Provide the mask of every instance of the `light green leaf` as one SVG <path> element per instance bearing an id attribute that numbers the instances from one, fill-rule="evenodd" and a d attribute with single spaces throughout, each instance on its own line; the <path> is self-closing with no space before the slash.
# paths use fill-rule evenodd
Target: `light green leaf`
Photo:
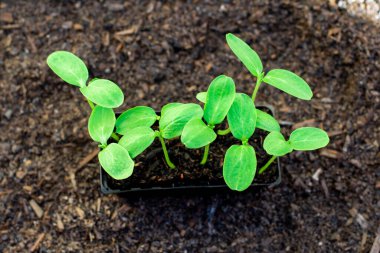
<path id="1" fill-rule="evenodd" d="M 151 127 L 157 119 L 157 116 L 155 112 L 152 108 L 145 106 L 136 106 L 124 112 L 117 118 L 116 123 L 116 132 L 122 135 L 124 135 L 130 130 L 139 127 L 143 126 L 147 127 Z"/>
<path id="2" fill-rule="evenodd" d="M 201 92 L 196 95 L 197 100 L 198 100 L 203 103 L 206 103 L 207 96 L 207 92 Z"/>
<path id="3" fill-rule="evenodd" d="M 223 167 L 223 176 L 226 183 L 230 189 L 238 191 L 242 191 L 248 188 L 252 183 L 256 172 L 257 164 L 256 155 L 254 150 L 252 146 L 246 145 L 232 145 L 227 151 L 225 155 Z"/>
<path id="4" fill-rule="evenodd" d="M 274 131 L 280 132 L 280 126 L 276 119 L 274 117 L 267 113 L 261 110 L 257 109 L 256 110 L 257 115 L 256 128 L 271 132 Z"/>
<path id="5" fill-rule="evenodd" d="M 205 146 L 211 143 L 215 140 L 217 136 L 214 131 L 214 130 L 207 126 L 202 120 L 198 118 L 194 118 L 187 123 L 184 128 L 181 137 L 181 141 L 187 148 L 194 149 L 200 148 Z"/>
<path id="6" fill-rule="evenodd" d="M 114 108 L 118 107 L 122 104 L 124 99 L 124 95 L 122 91 L 117 84 L 105 79 L 96 79 L 95 81 L 91 81 L 88 86 L 80 88 L 81 93 L 88 99 L 96 104 L 106 108 Z"/>
<path id="7" fill-rule="evenodd" d="M 49 55 L 47 59 L 47 64 L 53 71 L 56 74 L 67 83 L 80 87 L 85 87 L 89 75 L 88 70 L 84 62 L 80 58 L 73 54 L 69 52 L 65 51 L 56 51 Z"/>
<path id="8" fill-rule="evenodd" d="M 166 111 L 175 107 L 178 107 L 184 104 L 182 103 L 170 103 L 165 105 L 164 105 L 161 110 L 161 116 L 164 115 Z"/>
<path id="9" fill-rule="evenodd" d="M 161 117 L 159 121 L 159 128 L 163 138 L 169 139 L 177 137 L 181 135 L 183 129 L 187 122 L 193 118 L 202 118 L 203 112 L 202 108 L 196 104 L 191 103 L 187 104 L 177 104 L 169 106 L 163 108 Z"/>
<path id="10" fill-rule="evenodd" d="M 119 140 L 119 144 L 127 150 L 132 158 L 134 158 L 140 154 L 147 148 L 152 144 L 155 138 L 155 132 L 149 127 L 144 126 L 140 127 L 134 128 L 130 130 Z"/>
<path id="11" fill-rule="evenodd" d="M 300 99 L 306 100 L 310 100 L 312 98 L 313 94 L 308 84 L 300 77 L 294 73 L 283 69 L 274 69 L 270 71 L 265 76 L 263 80 L 264 82 L 273 86 L 283 91 Z"/>
<path id="12" fill-rule="evenodd" d="M 96 106 L 92 112 L 89 119 L 88 124 L 88 130 L 90 135 L 93 140 L 102 144 L 106 144 L 114 129 L 115 125 L 116 118 L 113 110 L 108 108 L 104 108 L 100 106 Z"/>
<path id="13" fill-rule="evenodd" d="M 264 149 L 268 154 L 278 156 L 282 156 L 293 151 L 292 146 L 286 141 L 284 137 L 280 132 L 274 131 L 267 135 L 264 141 L 263 146 Z"/>
<path id="14" fill-rule="evenodd" d="M 229 77 L 224 75 L 220 75 L 213 80 L 208 88 L 206 102 L 204 108 L 204 118 L 208 124 L 213 125 L 219 124 L 223 121 L 227 114 L 234 100 L 235 96 L 235 85 L 233 79 Z"/>
<path id="15" fill-rule="evenodd" d="M 231 131 L 234 137 L 242 141 L 247 140 L 251 137 L 255 129 L 256 125 L 256 120 L 257 116 L 256 111 L 254 104 L 252 100 L 248 95 L 241 93 L 237 93 L 235 97 L 234 101 L 227 115 L 228 124 Z"/>
<path id="16" fill-rule="evenodd" d="M 104 170 L 114 179 L 119 180 L 126 179 L 132 175 L 134 166 L 134 162 L 131 158 L 127 150 L 120 145 L 115 143 L 112 143 L 103 150 L 98 154 L 99 161 Z"/>
<path id="17" fill-rule="evenodd" d="M 261 74 L 263 70 L 263 66 L 259 56 L 258 55 L 249 45 L 242 40 L 236 36 L 230 33 L 229 32 L 226 36 L 227 43 L 233 52 L 237 57 L 245 66 L 250 72 L 253 75 L 257 77 Z"/>
<path id="18" fill-rule="evenodd" d="M 323 130 L 318 128 L 310 127 L 304 127 L 294 130 L 291 134 L 289 140 L 289 142 L 293 149 L 298 150 L 313 150 L 325 147 L 329 142 L 329 138 L 327 133 Z"/>

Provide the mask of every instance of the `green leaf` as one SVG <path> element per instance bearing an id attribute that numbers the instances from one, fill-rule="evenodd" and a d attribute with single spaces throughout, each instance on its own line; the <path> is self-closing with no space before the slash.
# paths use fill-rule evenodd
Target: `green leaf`
<path id="1" fill-rule="evenodd" d="M 140 154 L 147 148 L 152 144 L 155 138 L 155 133 L 150 127 L 142 126 L 143 127 L 138 127 L 130 130 L 120 139 L 119 144 L 127 150 L 132 158 L 134 158 Z"/>
<path id="2" fill-rule="evenodd" d="M 155 112 L 152 108 L 145 106 L 136 106 L 124 112 L 117 118 L 116 123 L 116 132 L 122 135 L 124 135 L 130 130 L 139 127 L 143 126 L 147 127 L 151 127 L 157 119 L 157 116 Z"/>
<path id="3" fill-rule="evenodd" d="M 170 103 L 165 105 L 164 105 L 161 110 L 161 116 L 164 115 L 166 111 L 175 107 L 178 107 L 184 104 L 182 103 Z"/>
<path id="4" fill-rule="evenodd" d="M 122 91 L 117 84 L 105 79 L 96 79 L 95 81 L 91 81 L 88 86 L 80 88 L 81 93 L 88 99 L 96 104 L 106 108 L 114 108 L 118 107 L 122 104 L 124 99 L 124 95 Z"/>
<path id="5" fill-rule="evenodd" d="M 289 140 L 289 142 L 293 149 L 298 150 L 313 150 L 321 148 L 326 146 L 329 142 L 329 138 L 327 133 L 323 130 L 318 128 L 310 127 L 303 127 L 295 130 L 291 133 Z"/>
<path id="6" fill-rule="evenodd" d="M 235 96 L 235 85 L 233 79 L 229 77 L 224 75 L 220 75 L 213 80 L 208 88 L 206 102 L 204 108 L 204 118 L 208 124 L 213 125 L 219 124 L 223 121 L 227 114 L 234 100 Z"/>
<path id="7" fill-rule="evenodd" d="M 54 73 L 56 74 L 67 83 L 80 87 L 85 87 L 89 75 L 88 70 L 84 62 L 80 58 L 73 54 L 69 52 L 65 51 L 56 51 L 49 55 L 47 59 L 47 63 Z"/>
<path id="8" fill-rule="evenodd" d="M 103 150 L 98 154 L 99 161 L 104 170 L 114 179 L 119 180 L 126 179 L 132 175 L 134 166 L 134 162 L 131 158 L 127 150 L 120 145 L 115 143 L 112 143 Z"/>
<path id="9" fill-rule="evenodd" d="M 197 100 L 198 100 L 203 103 L 206 103 L 207 96 L 207 92 L 201 92 L 196 95 Z"/>
<path id="10" fill-rule="evenodd" d="M 108 108 L 104 108 L 100 106 L 96 106 L 92 112 L 89 119 L 88 124 L 88 130 L 90 135 L 93 140 L 102 144 L 107 144 L 107 142 L 109 138 L 113 132 L 115 125 L 116 118 L 113 110 Z"/>
<path id="11" fill-rule="evenodd" d="M 263 80 L 264 82 L 273 86 L 283 91 L 300 99 L 306 100 L 310 100 L 312 98 L 313 94 L 308 84 L 300 77 L 294 73 L 283 69 L 274 69 L 270 71 L 265 76 Z"/>
<path id="12" fill-rule="evenodd" d="M 254 104 L 252 100 L 248 95 L 241 93 L 237 93 L 235 97 L 234 101 L 227 115 L 228 124 L 231 131 L 234 137 L 242 141 L 247 140 L 251 137 L 255 129 L 256 125 L 256 120 L 257 116 L 256 111 Z"/>
<path id="13" fill-rule="evenodd" d="M 196 104 L 191 103 L 187 104 L 183 104 L 179 105 L 179 104 L 168 106 L 170 107 L 163 108 L 161 117 L 159 121 L 159 128 L 163 137 L 164 138 L 169 139 L 174 138 L 180 136 L 184 127 L 188 121 L 194 118 L 202 118 L 203 112 L 202 108 Z"/>
<path id="14" fill-rule="evenodd" d="M 259 56 L 258 55 L 249 45 L 242 40 L 236 36 L 230 33 L 229 32 L 226 36 L 227 43 L 233 52 L 237 57 L 245 66 L 250 72 L 253 75 L 257 77 L 261 74 L 263 70 L 263 66 Z"/>
<path id="15" fill-rule="evenodd" d="M 256 128 L 271 132 L 274 131 L 280 132 L 280 126 L 276 119 L 274 117 L 267 113 L 261 110 L 257 109 L 256 110 L 257 115 Z"/>
<path id="16" fill-rule="evenodd" d="M 230 189 L 238 191 L 242 191 L 246 189 L 250 186 L 253 181 L 256 172 L 257 164 L 256 155 L 254 150 L 252 146 L 246 145 L 232 145 L 227 151 L 224 159 L 223 170 L 223 176 L 226 183 Z"/>
<path id="17" fill-rule="evenodd" d="M 187 148 L 194 149 L 200 148 L 205 146 L 211 143 L 215 140 L 217 136 L 214 131 L 214 130 L 207 126 L 202 120 L 198 118 L 194 118 L 187 123 L 184 128 L 181 137 L 181 141 Z"/>
<path id="18" fill-rule="evenodd" d="M 286 141 L 284 137 L 280 132 L 274 131 L 267 135 L 264 141 L 263 146 L 264 149 L 268 154 L 278 156 L 282 156 L 293 151 L 292 146 Z"/>

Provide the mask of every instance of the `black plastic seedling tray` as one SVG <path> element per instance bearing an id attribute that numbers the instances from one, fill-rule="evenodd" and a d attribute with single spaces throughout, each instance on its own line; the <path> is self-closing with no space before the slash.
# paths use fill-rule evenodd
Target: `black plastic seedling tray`
<path id="1" fill-rule="evenodd" d="M 155 185 L 145 186 L 129 184 L 128 179 L 123 180 L 123 184 L 125 182 L 122 187 L 118 184 L 113 183 L 116 181 L 109 176 L 100 165 L 100 180 L 101 192 L 105 194 L 125 194 L 130 195 L 166 193 L 173 192 L 179 193 L 200 192 L 213 192 L 218 191 L 228 190 L 227 184 L 222 183 L 215 184 L 208 182 L 201 184 L 197 184 L 197 185 L 186 182 L 173 183 L 169 185 L 161 186 L 159 184 Z M 267 170 L 273 172 L 273 180 L 270 180 L 270 182 L 257 182 L 255 178 L 249 189 L 272 188 L 280 183 L 282 179 L 282 175 L 280 163 L 279 158 L 277 158 L 277 162 L 272 164 Z M 259 109 L 265 110 L 274 116 L 274 110 L 271 106 L 266 105 L 256 107 Z M 162 165 L 163 169 L 167 169 L 165 165 Z M 159 153 L 155 154 L 160 156 L 163 154 Z M 149 165 L 149 160 L 145 163 Z"/>

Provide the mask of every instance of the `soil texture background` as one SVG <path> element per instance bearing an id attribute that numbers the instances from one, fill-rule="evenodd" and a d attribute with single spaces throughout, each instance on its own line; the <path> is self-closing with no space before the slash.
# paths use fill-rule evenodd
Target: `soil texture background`
<path id="1" fill-rule="evenodd" d="M 355 17 L 322 1 L 215 1 L 97 1 L 68 1 L 50 0 L 30 1 L 4 0 L 0 5 L 0 252 L 301 252 L 369 252 L 374 242 L 380 222 L 380 157 L 379 153 L 380 131 L 380 39 L 379 24 L 363 18 Z M 147 105 L 159 110 L 167 102 L 196 102 L 195 93 L 205 90 L 213 78 L 221 74 L 232 76 L 239 92 L 252 93 L 253 78 L 227 47 L 224 36 L 230 31 L 249 43 L 259 53 L 266 69 L 283 68 L 296 72 L 311 85 L 314 95 L 311 102 L 298 100 L 267 85 L 261 85 L 256 102 L 272 104 L 287 133 L 300 126 L 317 126 L 327 130 L 332 141 L 327 148 L 313 152 L 296 152 L 282 158 L 283 180 L 279 186 L 270 190 L 235 193 L 194 194 L 174 196 L 120 198 L 114 195 L 101 195 L 99 187 L 99 170 L 96 156 L 97 148 L 87 134 L 87 120 L 91 110 L 77 88 L 65 84 L 49 70 L 45 62 L 48 54 L 56 50 L 69 50 L 84 59 L 93 77 L 101 77 L 113 80 L 120 85 L 125 94 L 123 109 L 138 105 Z"/>

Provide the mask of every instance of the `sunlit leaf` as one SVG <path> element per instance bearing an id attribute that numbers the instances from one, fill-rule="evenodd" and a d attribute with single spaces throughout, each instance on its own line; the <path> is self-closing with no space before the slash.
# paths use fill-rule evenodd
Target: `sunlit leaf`
<path id="1" fill-rule="evenodd" d="M 80 88 L 81 93 L 88 99 L 96 104 L 106 108 L 114 108 L 118 107 L 122 104 L 124 99 L 124 95 L 122 91 L 117 84 L 105 79 L 97 79 L 97 80 L 90 82 L 88 86 Z"/>
<path id="2" fill-rule="evenodd" d="M 114 129 L 115 125 L 115 121 L 116 121 L 114 112 L 113 110 L 108 108 L 104 108 L 100 106 L 96 106 L 92 112 L 89 119 L 88 124 L 88 130 L 90 135 L 93 140 L 102 144 L 106 144 Z"/>
<path id="3" fill-rule="evenodd" d="M 103 150 L 98 154 L 99 161 L 104 170 L 114 179 L 119 180 L 126 179 L 132 175 L 134 166 L 134 162 L 131 158 L 127 150 L 120 145 L 115 143 L 112 143 Z"/>
<path id="4" fill-rule="evenodd" d="M 181 135 L 183 129 L 187 122 L 193 118 L 202 118 L 203 112 L 202 108 L 196 104 L 190 103 L 188 104 L 184 104 L 178 105 L 178 104 L 167 107 L 162 112 L 161 117 L 159 121 L 159 128 L 163 137 L 164 138 L 169 139 L 177 137 Z"/>
<path id="5" fill-rule="evenodd" d="M 207 92 L 207 97 L 206 102 L 204 108 L 204 118 L 208 124 L 213 125 L 219 124 L 223 121 L 227 114 L 234 100 L 235 96 L 235 85 L 233 79 L 224 75 L 220 75 L 213 80 L 210 85 Z"/>
<path id="6" fill-rule="evenodd" d="M 194 149 L 199 148 L 205 146 L 209 144 L 215 140 L 217 136 L 214 131 L 214 130 L 207 126 L 202 120 L 198 118 L 194 118 L 187 123 L 184 128 L 181 137 L 181 142 L 188 148 Z"/>
<path id="7" fill-rule="evenodd" d="M 165 105 L 164 105 L 161 110 L 161 116 L 164 115 L 166 111 L 175 107 L 178 107 L 184 104 L 182 103 L 170 103 Z"/>
<path id="8" fill-rule="evenodd" d="M 274 131 L 280 132 L 280 126 L 276 119 L 274 117 L 267 113 L 261 110 L 257 109 L 256 110 L 257 115 L 256 128 L 271 132 Z"/>
<path id="9" fill-rule="evenodd" d="M 313 94 L 308 84 L 300 77 L 294 73 L 283 69 L 273 69 L 268 72 L 265 76 L 263 80 L 264 82 L 273 86 L 283 91 L 300 99 L 306 100 L 310 100 L 312 98 Z"/>
<path id="10" fill-rule="evenodd" d="M 261 61 L 257 53 L 246 43 L 242 40 L 236 36 L 230 33 L 226 35 L 226 37 L 227 43 L 233 52 L 237 57 L 245 66 L 250 72 L 253 75 L 257 77 L 260 75 L 263 70 L 263 66 Z"/>
<path id="11" fill-rule="evenodd" d="M 155 138 L 155 132 L 149 127 L 144 126 L 140 127 L 134 128 L 130 130 L 119 140 L 119 144 L 125 148 L 129 153 L 132 158 L 134 158 L 140 154 L 147 148 L 151 145 Z"/>
<path id="12" fill-rule="evenodd" d="M 203 103 L 206 103 L 207 96 L 207 92 L 201 92 L 196 95 L 197 100 L 198 100 Z"/>
<path id="13" fill-rule="evenodd" d="M 282 156 L 288 153 L 292 152 L 292 148 L 290 144 L 286 141 L 284 137 L 280 132 L 274 131 L 267 135 L 264 141 L 263 146 L 264 149 L 268 154 L 278 156 Z"/>
<path id="14" fill-rule="evenodd" d="M 117 118 L 116 123 L 116 132 L 122 135 L 124 135 L 130 130 L 141 126 L 150 127 L 153 125 L 157 118 L 157 116 L 155 112 L 152 108 L 145 106 L 136 106 L 124 112 Z"/>
<path id="15" fill-rule="evenodd" d="M 80 87 L 85 87 L 89 75 L 88 70 L 84 62 L 80 58 L 73 54 L 69 52 L 65 51 L 56 51 L 49 55 L 47 59 L 47 64 L 53 71 L 56 74 L 67 83 Z"/>
<path id="16" fill-rule="evenodd" d="M 295 130 L 291 133 L 289 140 L 289 142 L 293 149 L 298 150 L 313 150 L 321 148 L 326 146 L 329 142 L 329 138 L 327 133 L 323 130 L 318 128 L 310 127 L 303 127 Z"/>
<path id="17" fill-rule="evenodd" d="M 242 141 L 247 140 L 251 137 L 255 129 L 257 116 L 256 111 L 254 104 L 252 100 L 248 95 L 241 93 L 237 93 L 234 100 L 233 104 L 228 112 L 227 116 L 229 127 L 234 137 Z"/>
<path id="18" fill-rule="evenodd" d="M 254 178 L 256 171 L 257 164 L 256 155 L 254 150 L 252 146 L 246 145 L 232 145 L 227 151 L 225 155 L 223 167 L 223 176 L 226 183 L 230 189 L 238 191 L 242 191 L 248 188 L 251 184 Z"/>

